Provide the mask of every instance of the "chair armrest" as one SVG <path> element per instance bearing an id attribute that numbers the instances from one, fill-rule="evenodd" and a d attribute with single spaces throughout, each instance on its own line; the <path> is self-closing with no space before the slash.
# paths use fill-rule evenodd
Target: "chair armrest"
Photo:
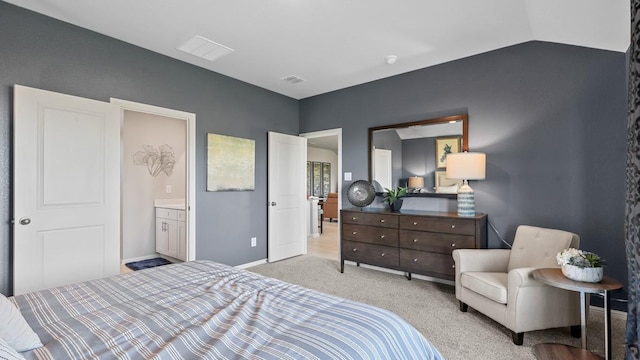
<path id="1" fill-rule="evenodd" d="M 538 280 L 534 279 L 531 273 L 538 268 L 532 267 L 528 267 L 526 268 L 518 268 L 510 270 L 508 274 L 508 288 L 513 289 L 527 287 L 542 287 L 547 285 Z"/>
<path id="2" fill-rule="evenodd" d="M 452 253 L 456 268 L 456 272 L 480 271 L 487 272 L 506 272 L 508 265 L 510 250 L 506 249 L 456 249 Z"/>

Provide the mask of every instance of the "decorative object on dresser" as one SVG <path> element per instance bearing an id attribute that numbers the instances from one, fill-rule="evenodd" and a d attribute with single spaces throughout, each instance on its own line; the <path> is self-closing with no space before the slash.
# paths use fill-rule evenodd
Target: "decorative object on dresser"
<path id="1" fill-rule="evenodd" d="M 413 273 L 451 281 L 455 279 L 454 263 L 451 253 L 455 248 L 487 248 L 487 215 L 478 213 L 473 217 L 459 217 L 454 213 L 407 210 L 395 212 L 378 208 L 356 209 L 341 209 L 341 272 L 344 272 L 344 264 L 345 260 L 393 269 L 406 272 L 409 280 Z"/>
<path id="2" fill-rule="evenodd" d="M 453 180 L 463 180 L 463 184 L 458 190 L 457 205 L 458 203 L 458 216 L 474 216 L 475 212 L 474 190 L 468 184 L 468 180 L 481 180 L 485 179 L 486 171 L 486 155 L 483 153 L 473 153 L 465 152 L 463 153 L 452 153 L 447 155 L 446 178 Z"/>
<path id="3" fill-rule="evenodd" d="M 363 207 L 367 206 L 372 203 L 376 195 L 374 186 L 369 182 L 365 180 L 357 180 L 352 183 L 349 187 L 347 191 L 347 198 L 350 203 L 355 206 L 359 207 Z"/>
<path id="4" fill-rule="evenodd" d="M 386 192 L 383 196 L 383 201 L 388 204 L 391 211 L 400 211 L 403 202 L 402 197 L 406 196 L 407 192 L 407 188 L 401 187 L 397 187 L 394 189 L 386 189 L 385 188 Z"/>
<path id="5" fill-rule="evenodd" d="M 469 306 L 482 313 L 511 330 L 513 342 L 517 345 L 522 345 L 524 332 L 562 327 L 571 327 L 572 336 L 578 337 L 580 326 L 580 299 L 576 293 L 545 285 L 532 277 L 532 272 L 539 268 L 559 268 L 553 255 L 568 247 L 578 247 L 580 242 L 579 236 L 567 231 L 522 225 L 517 228 L 511 249 L 490 249 L 482 250 L 460 249 L 453 251 L 453 257 L 455 261 L 455 292 L 462 312 L 466 312 Z"/>
<path id="6" fill-rule="evenodd" d="M 416 176 L 410 176 L 408 180 L 408 187 L 412 193 L 420 193 L 421 191 L 424 187 L 424 177 Z"/>

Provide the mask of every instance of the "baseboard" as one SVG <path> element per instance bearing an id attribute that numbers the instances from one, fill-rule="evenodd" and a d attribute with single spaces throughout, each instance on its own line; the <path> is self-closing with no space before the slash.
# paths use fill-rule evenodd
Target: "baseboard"
<path id="1" fill-rule="evenodd" d="M 235 266 L 236 268 L 245 269 L 255 266 L 265 264 L 267 263 L 267 259 L 263 259 L 261 260 L 256 261 L 249 263 L 243 264 Z"/>
<path id="2" fill-rule="evenodd" d="M 432 277 L 423 275 L 415 274 L 411 274 L 412 279 L 417 279 L 440 283 L 448 285 L 455 286 L 455 282 L 453 281 L 442 279 Z M 389 273 L 404 276 L 405 272 L 395 270 L 361 263 L 360 266 L 361 267 L 375 270 Z M 345 265 L 351 265 L 356 266 L 357 264 L 356 262 L 345 260 Z"/>
<path id="3" fill-rule="evenodd" d="M 121 260 L 121 265 L 125 265 L 126 263 L 145 260 L 156 258 L 158 257 L 162 257 L 162 256 L 158 254 L 154 254 L 152 255 L 148 255 L 134 258 L 124 259 Z"/>
<path id="4" fill-rule="evenodd" d="M 622 311 L 616 310 L 610 310 L 611 316 L 613 318 L 615 318 L 626 322 L 627 320 L 627 313 Z M 590 305 L 589 307 L 589 311 L 598 312 L 600 316 L 604 316 L 604 308 L 599 307 Z"/>

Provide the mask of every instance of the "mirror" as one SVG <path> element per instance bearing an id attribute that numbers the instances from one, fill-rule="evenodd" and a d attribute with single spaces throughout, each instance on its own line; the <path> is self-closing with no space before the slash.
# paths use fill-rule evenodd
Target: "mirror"
<path id="1" fill-rule="evenodd" d="M 385 192 L 384 188 L 394 188 L 398 186 L 409 187 L 409 196 L 426 196 L 456 198 L 457 183 L 447 179 L 442 175 L 446 164 L 446 153 L 468 151 L 468 114 L 461 114 L 438 118 L 369 128 L 369 179 L 379 193 Z"/>

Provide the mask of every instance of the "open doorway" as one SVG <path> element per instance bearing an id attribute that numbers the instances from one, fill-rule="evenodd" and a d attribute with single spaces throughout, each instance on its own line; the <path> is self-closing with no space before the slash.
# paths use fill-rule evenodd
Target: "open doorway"
<path id="1" fill-rule="evenodd" d="M 339 211 L 342 207 L 342 129 L 331 129 L 321 131 L 306 133 L 299 135 L 307 138 L 307 192 L 310 214 L 308 221 L 307 254 L 314 256 L 326 258 L 338 261 L 340 256 Z"/>
<path id="2" fill-rule="evenodd" d="M 195 176 L 194 172 L 195 156 L 195 115 L 188 113 L 115 99 L 111 101 L 121 106 L 121 264 L 154 258 L 162 257 L 172 262 L 195 260 Z M 121 266 L 121 270 L 127 270 L 125 266 Z"/>

